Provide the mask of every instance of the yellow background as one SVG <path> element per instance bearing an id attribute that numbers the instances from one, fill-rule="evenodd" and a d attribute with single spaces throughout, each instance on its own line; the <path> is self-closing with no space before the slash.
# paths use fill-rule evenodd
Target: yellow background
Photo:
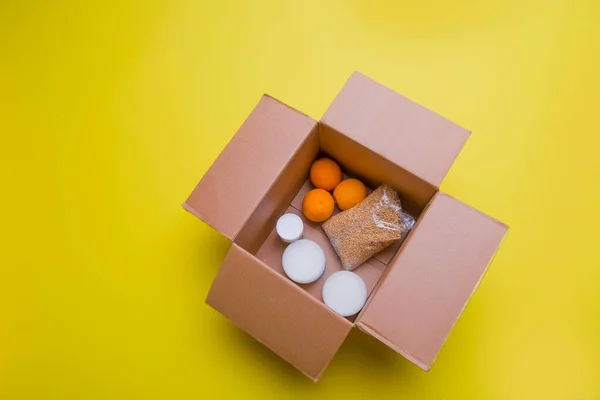
<path id="1" fill-rule="evenodd" d="M 599 188 L 600 1 L 594 0 L 478 2 L 468 0 L 252 2 L 140 1 L 0 1 L 1 252 L 0 257 L 0 399 L 201 399 L 208 398 L 573 399 L 600 400 L 600 195 Z M 228 247 L 227 241 L 179 207 L 265 91 L 318 119 L 354 69 L 358 70 L 472 130 L 473 134 L 442 186 L 443 190 L 509 224 L 512 228 L 489 272 L 429 373 L 423 372 L 373 339 L 354 331 L 317 386 L 202 303 Z"/>

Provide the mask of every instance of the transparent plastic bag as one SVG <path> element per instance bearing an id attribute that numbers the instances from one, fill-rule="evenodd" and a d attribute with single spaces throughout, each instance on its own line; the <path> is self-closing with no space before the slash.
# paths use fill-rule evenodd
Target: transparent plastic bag
<path id="1" fill-rule="evenodd" d="M 335 215 L 321 225 L 336 252 L 341 260 L 343 268 L 347 270 L 353 270 L 374 255 L 392 244 L 396 241 L 404 238 L 415 224 L 414 217 L 402 211 L 400 199 L 396 190 L 384 183 L 369 195 L 366 199 L 352 208 Z"/>

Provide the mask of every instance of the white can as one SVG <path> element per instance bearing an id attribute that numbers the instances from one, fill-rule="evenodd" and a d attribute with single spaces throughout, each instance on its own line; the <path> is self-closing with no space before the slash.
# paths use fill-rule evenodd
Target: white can
<path id="1" fill-rule="evenodd" d="M 325 270 L 326 264 L 326 257 L 321 247 L 316 242 L 306 239 L 301 239 L 290 244 L 285 250 L 282 257 L 282 266 L 285 273 L 292 281 L 301 284 L 306 284 L 314 282 L 322 276 Z"/>
<path id="2" fill-rule="evenodd" d="M 276 230 L 278 235 L 283 241 L 287 243 L 291 243 L 298 240 L 302 237 L 304 225 L 300 217 L 292 213 L 288 213 L 281 216 L 278 220 L 276 226 Z"/>
<path id="3" fill-rule="evenodd" d="M 361 277 L 355 273 L 348 271 L 338 271 L 328 277 L 322 289 L 322 294 L 323 302 L 330 308 L 342 316 L 347 317 L 357 314 L 363 307 L 367 299 L 367 288 L 365 283 Z"/>

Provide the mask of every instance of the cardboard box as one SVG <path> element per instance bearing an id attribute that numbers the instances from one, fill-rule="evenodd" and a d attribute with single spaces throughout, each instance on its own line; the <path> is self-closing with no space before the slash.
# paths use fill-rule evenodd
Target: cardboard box
<path id="1" fill-rule="evenodd" d="M 356 327 L 379 340 L 426 371 L 430 368 L 453 326 L 482 278 L 509 227 L 439 191 L 439 186 L 470 134 L 466 130 L 359 73 L 354 73 L 321 119 L 317 121 L 269 96 L 265 95 L 186 201 L 185 208 L 230 239 L 233 243 L 208 294 L 207 303 L 313 380 L 317 381 L 352 328 Z M 362 311 L 353 318 L 340 317 L 321 302 L 321 289 L 326 277 L 343 268 L 320 225 L 305 220 L 300 210 L 303 196 L 311 187 L 307 179 L 311 163 L 322 154 L 337 160 L 345 172 L 359 177 L 373 189 L 383 182 L 393 185 L 400 194 L 404 208 L 418 218 L 416 225 L 405 241 L 383 251 L 355 270 L 368 283 L 369 299 Z M 281 256 L 286 245 L 278 239 L 274 229 L 277 219 L 286 211 L 302 216 L 305 223 L 304 237 L 316 241 L 326 252 L 327 267 L 324 276 L 315 283 L 299 286 L 283 274 Z"/>

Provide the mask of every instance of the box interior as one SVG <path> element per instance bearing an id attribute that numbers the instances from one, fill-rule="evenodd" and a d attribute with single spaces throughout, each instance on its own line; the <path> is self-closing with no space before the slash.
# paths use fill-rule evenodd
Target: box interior
<path id="1" fill-rule="evenodd" d="M 313 187 L 308 178 L 310 166 L 315 159 L 324 156 L 330 157 L 339 163 L 345 175 L 355 177 L 362 180 L 370 189 L 374 189 L 382 183 L 389 183 L 399 192 L 404 210 L 418 219 L 422 212 L 436 192 L 437 188 L 360 144 L 320 122 L 307 137 L 264 195 L 260 203 L 241 229 L 234 242 L 262 261 L 268 266 L 286 278 L 281 263 L 281 257 L 287 245 L 278 238 L 275 227 L 278 217 L 287 212 L 293 213 L 301 217 L 305 225 L 303 237 L 317 242 L 324 250 L 326 257 L 326 270 L 323 277 L 312 284 L 300 285 L 308 294 L 322 302 L 321 291 L 326 278 L 333 273 L 342 270 L 341 262 L 320 225 L 307 220 L 303 215 L 301 209 L 303 196 Z M 354 270 L 365 281 L 370 297 L 388 265 L 401 246 L 399 241 L 376 255 Z M 335 213 L 340 212 L 336 207 Z M 348 318 L 353 321 L 355 317 Z"/>

